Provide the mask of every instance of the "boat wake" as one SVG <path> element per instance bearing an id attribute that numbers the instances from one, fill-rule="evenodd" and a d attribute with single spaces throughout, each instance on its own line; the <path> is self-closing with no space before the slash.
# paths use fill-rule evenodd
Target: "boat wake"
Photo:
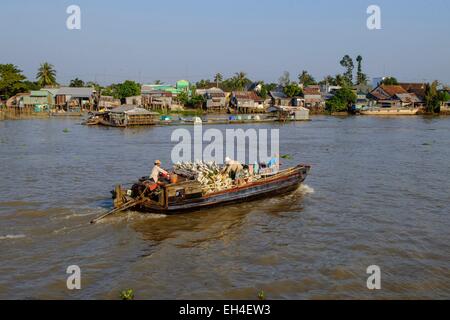
<path id="1" fill-rule="evenodd" d="M 6 240 L 19 239 L 24 238 L 27 236 L 23 234 L 18 234 L 16 235 L 10 235 L 0 236 L 0 240 Z"/>
<path id="2" fill-rule="evenodd" d="M 85 217 L 95 215 L 102 211 L 99 209 L 97 210 L 92 210 L 91 212 L 83 213 L 73 213 L 62 217 L 59 219 L 63 219 L 65 220 L 75 218 Z"/>
<path id="3" fill-rule="evenodd" d="M 144 213 L 133 211 L 127 211 L 122 213 L 111 216 L 102 220 L 97 221 L 97 224 L 101 224 L 103 223 L 107 224 L 116 223 L 121 223 L 125 221 L 130 222 L 138 222 L 142 221 L 151 220 L 162 219 L 167 217 L 167 215 L 161 214 Z"/>
<path id="4" fill-rule="evenodd" d="M 297 190 L 297 192 L 299 192 L 304 195 L 310 194 L 314 194 L 315 192 L 315 190 L 311 187 L 305 184 L 302 184 Z"/>
<path id="5" fill-rule="evenodd" d="M 152 213 L 148 213 L 142 214 L 144 213 L 130 211 L 129 213 L 128 211 L 128 219 L 133 220 L 147 220 L 162 219 L 167 217 L 167 215 L 161 214 Z"/>

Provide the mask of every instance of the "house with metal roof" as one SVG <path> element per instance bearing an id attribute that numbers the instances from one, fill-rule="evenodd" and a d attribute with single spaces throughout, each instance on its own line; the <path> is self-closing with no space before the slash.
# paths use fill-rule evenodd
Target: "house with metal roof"
<path id="1" fill-rule="evenodd" d="M 22 103 L 24 107 L 30 107 L 35 112 L 50 111 L 54 106 L 54 97 L 49 91 L 43 90 L 37 90 L 35 91 L 31 91 L 30 94 L 22 97 Z"/>
<path id="2" fill-rule="evenodd" d="M 203 96 L 205 99 L 204 108 L 209 112 L 220 112 L 226 110 L 227 105 L 227 101 L 226 94 L 224 91 L 219 88 L 215 87 L 207 89 L 197 89 L 195 94 Z"/>
<path id="3" fill-rule="evenodd" d="M 170 92 L 162 90 L 151 90 L 150 91 L 148 87 L 145 92 L 141 92 L 141 104 L 144 108 L 152 110 L 156 110 L 165 111 L 172 109 L 173 99 L 173 94 Z"/>
<path id="4" fill-rule="evenodd" d="M 303 88 L 303 90 L 304 106 L 314 112 L 320 112 L 324 111 L 325 107 L 325 101 L 320 90 L 320 86 L 318 85 L 313 85 L 311 86 L 307 86 Z"/>
<path id="5" fill-rule="evenodd" d="M 259 113 L 265 111 L 264 103 L 264 99 L 260 97 L 253 91 L 233 91 L 231 95 L 230 103 L 230 107 L 236 111 L 240 113 Z"/>
<path id="6" fill-rule="evenodd" d="M 422 105 L 422 101 L 415 93 L 411 93 L 406 90 L 403 86 L 399 85 L 380 85 L 368 94 L 368 98 L 373 101 L 379 106 L 383 108 L 412 108 L 417 107 Z"/>
<path id="7" fill-rule="evenodd" d="M 422 100 L 425 98 L 426 90 L 426 83 L 399 83 L 400 86 L 410 93 L 414 93 L 418 98 Z"/>
<path id="8" fill-rule="evenodd" d="M 88 87 L 60 87 L 55 94 L 55 105 L 60 109 L 67 111 L 75 111 L 88 110 L 92 109 L 94 100 L 95 89 Z"/>
<path id="9" fill-rule="evenodd" d="M 270 105 L 273 106 L 292 106 L 293 104 L 293 98 L 288 97 L 284 92 L 280 91 L 270 91 L 269 94 L 270 98 L 271 96 L 271 101 Z"/>

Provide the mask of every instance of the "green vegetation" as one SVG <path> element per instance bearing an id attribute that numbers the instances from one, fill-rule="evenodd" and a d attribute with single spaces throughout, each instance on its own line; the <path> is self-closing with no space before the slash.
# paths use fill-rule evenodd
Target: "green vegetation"
<path id="1" fill-rule="evenodd" d="M 286 96 L 290 98 L 292 98 L 298 96 L 302 94 L 302 90 L 298 84 L 294 82 L 292 82 L 283 87 L 283 91 Z"/>
<path id="2" fill-rule="evenodd" d="M 343 87 L 344 86 L 349 86 L 348 79 L 343 75 L 339 74 L 334 77 L 333 77 L 329 75 L 325 77 L 324 78 L 323 80 L 319 82 L 320 85 L 324 85 L 339 86 Z"/>
<path id="3" fill-rule="evenodd" d="M 178 99 L 182 105 L 192 108 L 202 108 L 205 101 L 204 97 L 201 95 L 196 94 L 196 87 L 192 85 L 190 92 L 183 92 L 178 95 Z"/>
<path id="4" fill-rule="evenodd" d="M 397 85 L 399 84 L 398 80 L 394 77 L 387 77 L 382 81 L 381 80 L 380 85 Z"/>
<path id="5" fill-rule="evenodd" d="M 22 82 L 24 83 L 23 84 L 26 92 L 34 90 L 40 90 L 41 88 L 41 87 L 37 82 L 33 82 L 28 80 L 26 80 Z"/>
<path id="6" fill-rule="evenodd" d="M 72 87 L 84 87 L 85 85 L 84 81 L 80 79 L 76 78 L 72 80 L 71 79 L 69 86 Z"/>
<path id="7" fill-rule="evenodd" d="M 270 91 L 273 91 L 279 86 L 275 83 L 269 83 L 267 84 L 263 81 L 258 81 L 258 83 L 261 87 L 261 88 L 257 93 L 261 98 L 266 99 L 269 95 Z"/>
<path id="8" fill-rule="evenodd" d="M 435 81 L 430 84 L 426 84 L 425 95 L 425 99 L 426 111 L 433 114 L 435 113 L 439 113 L 441 104 L 442 103 L 450 100 L 450 96 L 448 92 L 445 90 L 438 90 L 439 85 L 440 85 L 438 81 Z"/>
<path id="9" fill-rule="evenodd" d="M 284 155 L 283 156 L 282 154 L 281 159 L 292 160 L 293 160 L 293 159 L 292 155 L 288 154 Z"/>
<path id="10" fill-rule="evenodd" d="M 352 59 L 349 55 L 345 55 L 340 62 L 340 65 L 346 69 L 345 73 L 343 75 L 345 79 L 347 84 L 350 85 L 353 83 L 353 74 L 354 64 Z"/>
<path id="11" fill-rule="evenodd" d="M 243 91 L 246 87 L 252 83 L 252 81 L 248 78 L 246 73 L 241 71 L 242 72 L 236 72 L 233 77 L 230 78 L 222 81 L 220 88 L 225 91 Z"/>
<path id="12" fill-rule="evenodd" d="M 259 293 L 258 291 L 258 299 L 261 300 L 266 300 L 266 295 L 264 291 L 262 289 Z"/>
<path id="13" fill-rule="evenodd" d="M 344 112 L 348 111 L 351 106 L 356 102 L 357 97 L 350 87 L 345 86 L 335 92 L 335 95 L 326 102 L 326 109 L 330 112 Z"/>
<path id="14" fill-rule="evenodd" d="M 207 88 L 211 86 L 211 81 L 203 79 L 199 80 L 195 85 L 198 89 L 203 89 Z"/>
<path id="15" fill-rule="evenodd" d="M 141 86 L 140 84 L 130 80 L 127 80 L 122 83 L 117 84 L 113 84 L 103 89 L 102 88 L 101 94 L 105 96 L 112 96 L 117 99 L 123 99 L 129 97 L 136 96 L 141 94 Z"/>
<path id="16" fill-rule="evenodd" d="M 123 300 L 134 300 L 134 291 L 131 289 L 126 289 L 128 290 L 123 290 L 120 294 L 120 299 Z"/>
<path id="17" fill-rule="evenodd" d="M 15 95 L 20 92 L 26 91 L 26 86 L 23 81 L 27 78 L 22 74 L 22 71 L 18 69 L 18 67 L 12 64 L 0 64 L 0 99 L 7 99 Z"/>
<path id="18" fill-rule="evenodd" d="M 317 84 L 313 76 L 309 74 L 306 70 L 303 70 L 302 73 L 299 74 L 298 79 L 299 79 L 299 83 L 306 87 L 306 86 L 315 85 Z"/>
<path id="19" fill-rule="evenodd" d="M 241 71 L 236 73 L 235 72 L 235 76 L 231 78 L 231 80 L 235 89 L 236 90 L 243 91 L 247 85 L 249 85 L 251 82 L 252 81 L 247 78 L 247 74 L 244 72 Z"/>
<path id="20" fill-rule="evenodd" d="M 115 91 L 115 95 L 114 93 L 115 98 L 122 99 L 127 97 L 136 96 L 141 94 L 141 88 L 140 84 L 130 80 L 127 80 L 122 83 L 117 85 L 116 84 Z"/>
<path id="21" fill-rule="evenodd" d="M 325 76 L 323 80 L 319 81 L 318 85 L 336 85 L 336 81 L 335 78 L 330 75 L 326 75 L 328 76 Z"/>
<path id="22" fill-rule="evenodd" d="M 41 87 L 58 85 L 57 84 L 56 79 L 56 70 L 55 70 L 53 65 L 48 63 L 49 62 L 45 62 L 40 65 L 36 77 L 38 83 Z"/>
<path id="23" fill-rule="evenodd" d="M 362 61 L 363 59 L 361 55 L 358 55 L 356 59 L 357 63 L 358 61 L 357 74 L 357 85 L 367 85 L 367 76 L 366 74 L 362 72 Z"/>
<path id="24" fill-rule="evenodd" d="M 216 87 L 219 87 L 219 84 L 223 81 L 223 77 L 221 73 L 217 73 L 214 77 L 214 82 L 216 83 Z"/>

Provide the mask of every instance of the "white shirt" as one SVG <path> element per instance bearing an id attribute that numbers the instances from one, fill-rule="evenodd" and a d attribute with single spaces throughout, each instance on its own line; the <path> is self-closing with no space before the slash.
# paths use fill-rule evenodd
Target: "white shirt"
<path id="1" fill-rule="evenodd" d="M 163 174 L 167 175 L 168 173 L 168 172 L 156 165 L 155 165 L 152 170 L 150 178 L 151 178 L 157 183 L 159 179 L 159 174 Z"/>

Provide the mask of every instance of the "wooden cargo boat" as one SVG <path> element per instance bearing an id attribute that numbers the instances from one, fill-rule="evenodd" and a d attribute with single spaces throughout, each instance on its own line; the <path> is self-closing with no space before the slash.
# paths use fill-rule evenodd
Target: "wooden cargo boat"
<path id="1" fill-rule="evenodd" d="M 290 192 L 296 190 L 305 179 L 310 170 L 310 166 L 306 165 L 298 165 L 298 166 L 281 171 L 275 174 L 263 176 L 255 181 L 247 183 L 243 182 L 231 188 L 219 192 L 204 194 L 200 183 L 195 180 L 180 179 L 178 182 L 161 187 L 150 195 L 142 197 L 147 187 L 145 179 L 141 179 L 138 183 L 134 184 L 131 190 L 126 190 L 121 186 L 117 186 L 113 192 L 114 205 L 116 209 L 131 209 L 142 212 L 155 213 L 173 214 L 221 205 L 252 200 L 263 197 L 270 197 Z"/>
<path id="2" fill-rule="evenodd" d="M 420 112 L 420 108 L 363 108 L 358 112 L 362 115 L 376 115 L 385 116 L 396 115 L 394 116 L 401 115 L 416 115 Z"/>
<path id="3" fill-rule="evenodd" d="M 159 114 L 136 106 L 130 105 L 122 105 L 111 110 L 103 112 L 98 112 L 91 115 L 83 124 L 88 125 L 100 125 L 114 127 L 127 127 L 132 126 L 155 125 L 158 121 Z"/>

